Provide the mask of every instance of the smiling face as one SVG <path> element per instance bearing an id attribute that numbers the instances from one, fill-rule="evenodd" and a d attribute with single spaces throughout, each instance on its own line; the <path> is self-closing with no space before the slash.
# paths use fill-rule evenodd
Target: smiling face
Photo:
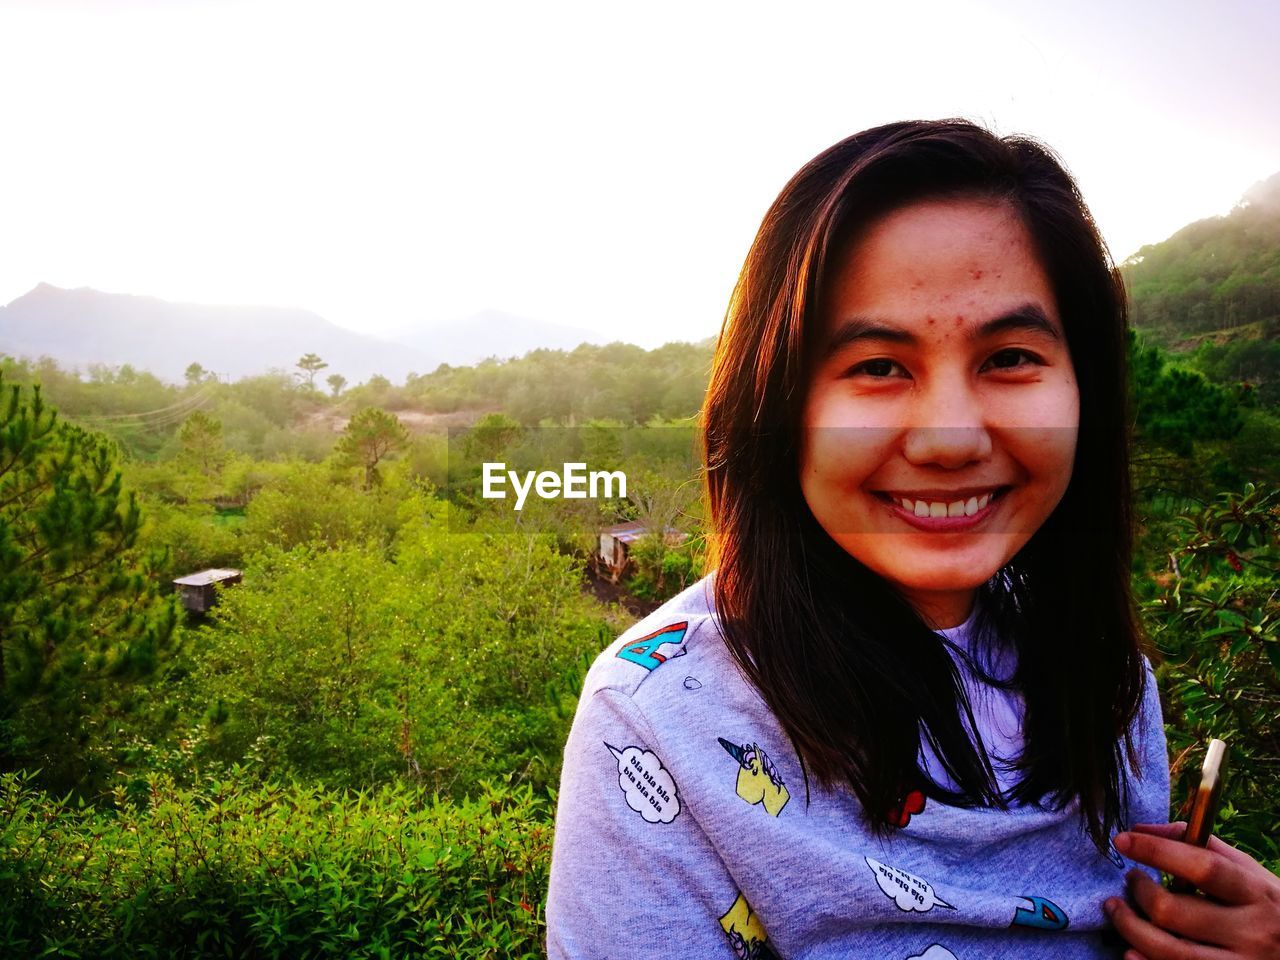
<path id="1" fill-rule="evenodd" d="M 821 329 L 805 406 L 800 488 L 815 519 L 846 552 L 891 583 L 937 628 L 955 626 L 968 615 L 975 589 L 1007 563 L 1051 514 L 1070 481 L 1079 423 L 1079 396 L 1070 354 L 1049 279 L 1035 253 L 1031 236 L 1011 208 L 991 200 L 951 199 L 920 202 L 894 211 L 873 222 L 835 259 L 820 310 Z"/>

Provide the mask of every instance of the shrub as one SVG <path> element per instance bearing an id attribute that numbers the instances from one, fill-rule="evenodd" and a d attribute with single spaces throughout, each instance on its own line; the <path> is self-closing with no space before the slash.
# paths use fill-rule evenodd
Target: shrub
<path id="1" fill-rule="evenodd" d="M 1170 570 L 1138 579 L 1139 595 L 1146 594 L 1147 625 L 1164 659 L 1156 668 L 1162 691 L 1174 783 L 1174 817 L 1198 781 L 1199 762 L 1210 737 L 1226 740 L 1230 747 L 1229 772 L 1217 834 L 1263 860 L 1274 870 L 1280 868 L 1280 846 L 1275 835 L 1276 799 L 1280 794 L 1280 602 L 1277 597 L 1275 571 L 1280 563 L 1280 493 L 1249 484 L 1242 493 L 1224 493 L 1198 511 L 1174 517 L 1175 547 L 1168 555 Z"/>
<path id="2" fill-rule="evenodd" d="M 513 774 L 536 786 L 555 782 L 568 725 L 549 689 L 584 653 L 593 655 L 608 642 L 610 629 L 580 589 L 580 569 L 542 538 L 449 533 L 440 516 L 428 522 L 405 520 L 391 563 L 377 546 L 346 544 L 327 550 L 314 545 L 265 550 L 248 561 L 243 584 L 225 593 L 192 648 L 191 672 L 184 686 L 188 717 L 205 717 L 187 731 L 196 765 L 256 761 L 265 776 L 303 776 L 334 786 L 366 786 L 400 777 L 455 795 L 468 794 L 479 780 Z"/>
<path id="3" fill-rule="evenodd" d="M 228 778 L 197 789 L 179 789 L 160 774 L 148 778 L 143 804 L 132 803 L 118 790 L 115 812 L 75 806 L 34 791 L 24 775 L 0 775 L 0 955 L 9 956 L 347 958 L 531 958 L 540 956 L 544 929 L 541 896 L 546 884 L 552 834 L 547 801 L 528 788 L 485 787 L 475 799 L 454 803 L 429 798 L 419 790 L 393 786 L 373 792 L 342 793 L 294 785 L 253 785 L 235 769 Z"/>
<path id="4" fill-rule="evenodd" d="M 395 534 L 397 502 L 395 491 L 378 491 L 367 495 L 348 486 L 330 482 L 330 472 L 320 465 L 296 462 L 288 473 L 270 482 L 248 505 L 242 533 L 247 551 L 266 546 L 277 546 L 287 549 L 301 544 L 320 542 L 333 546 L 340 542 L 374 539 L 386 545 Z"/>

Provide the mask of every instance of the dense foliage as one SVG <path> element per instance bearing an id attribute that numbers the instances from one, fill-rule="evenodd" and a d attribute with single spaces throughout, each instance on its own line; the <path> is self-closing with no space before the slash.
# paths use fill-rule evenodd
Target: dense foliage
<path id="1" fill-rule="evenodd" d="M 700 407 L 710 366 L 711 342 L 696 344 L 671 343 L 649 352 L 630 344 L 616 343 L 603 346 L 584 344 L 571 351 L 538 349 L 513 362 L 488 360 L 470 367 L 442 366 L 431 374 L 409 379 L 401 394 L 403 401 L 432 411 L 445 412 L 461 409 L 498 408 L 525 425 L 535 425 L 544 420 L 571 425 L 589 418 L 609 419 L 624 424 L 642 424 L 654 417 L 669 419 L 693 416 Z"/>
<path id="2" fill-rule="evenodd" d="M 270 549 L 250 559 L 245 586 L 226 592 L 210 625 L 200 631 L 183 691 L 204 714 L 185 735 L 193 766 L 251 759 L 271 773 L 349 787 L 405 779 L 442 793 L 464 794 L 482 779 L 509 776 L 545 788 L 556 781 L 565 729 L 565 713 L 546 690 L 575 668 L 584 652 L 598 650 L 608 638 L 580 591 L 576 564 L 541 541 L 449 533 L 438 510 L 433 518 L 406 525 L 388 558 L 376 544 Z"/>
<path id="3" fill-rule="evenodd" d="M 1153 569 L 1135 580 L 1147 606 L 1147 623 L 1160 658 L 1156 671 L 1164 694 L 1165 714 L 1174 779 L 1174 809 L 1185 817 L 1188 797 L 1194 794 L 1204 746 L 1213 736 L 1228 741 L 1230 774 L 1218 833 L 1280 870 L 1280 838 L 1276 834 L 1276 798 L 1280 796 L 1280 594 L 1276 574 L 1280 567 L 1280 489 L 1249 486 L 1240 494 L 1222 494 L 1212 503 L 1168 515 L 1150 514 L 1147 531 L 1171 546 L 1163 570 Z"/>
<path id="4" fill-rule="evenodd" d="M 51 775 L 65 765 L 65 743 L 76 736 L 95 705 L 139 678 L 149 675 L 169 648 L 177 620 L 173 605 L 158 597 L 153 576 L 159 559 L 140 550 L 141 512 L 135 494 L 124 491 L 113 445 L 102 437 L 62 421 L 42 400 L 39 388 L 5 384 L 0 375 L 0 769 L 20 764 L 46 767 Z"/>
<path id="5" fill-rule="evenodd" d="M 528 787 L 478 787 L 474 800 L 443 801 L 402 785 L 348 794 L 313 786 L 257 786 L 235 770 L 226 777 L 183 790 L 161 775 L 150 776 L 140 803 L 120 796 L 111 810 L 78 807 L 40 793 L 24 775 L 0 775 L 0 942 L 5 956 L 73 956 L 111 958 L 466 958 L 508 960 L 541 956 L 542 911 L 551 835 L 547 802 Z"/>

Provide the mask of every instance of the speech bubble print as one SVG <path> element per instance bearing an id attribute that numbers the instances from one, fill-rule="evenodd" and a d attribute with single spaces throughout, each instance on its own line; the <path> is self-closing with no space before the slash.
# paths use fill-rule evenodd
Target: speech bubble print
<path id="1" fill-rule="evenodd" d="M 894 901 L 900 910 L 907 912 L 927 912 L 936 906 L 951 909 L 955 907 L 938 898 L 930 883 L 899 869 L 885 865 L 866 856 L 865 861 L 872 870 L 880 888 L 885 895 Z"/>
<path id="2" fill-rule="evenodd" d="M 952 952 L 948 949 L 939 944 L 933 944 L 922 954 L 907 958 L 907 960 L 958 960 Z"/>
<path id="3" fill-rule="evenodd" d="M 606 746 L 617 761 L 619 785 L 623 791 L 629 806 L 650 823 L 671 823 L 680 812 L 680 803 L 676 786 L 659 759 L 654 753 L 635 746 L 629 746 L 620 750 L 605 742 Z"/>

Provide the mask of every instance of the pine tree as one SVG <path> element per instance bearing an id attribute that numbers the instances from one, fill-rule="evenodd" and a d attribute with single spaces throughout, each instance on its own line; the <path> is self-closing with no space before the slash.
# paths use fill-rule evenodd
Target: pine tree
<path id="1" fill-rule="evenodd" d="M 137 546 L 143 518 L 133 493 L 124 491 L 113 443 L 103 436 L 60 421 L 43 399 L 38 386 L 5 385 L 0 372 L 0 577 L 0 768 L 11 766 L 15 760 L 61 756 L 54 742 L 60 733 L 76 730 L 88 687 L 103 679 L 129 679 L 149 674 L 171 645 L 178 617 L 173 602 L 158 597 L 151 572 L 163 559 L 145 555 Z"/>
<path id="2" fill-rule="evenodd" d="M 328 367 L 328 363 L 323 361 L 317 354 L 309 352 L 299 359 L 296 365 L 304 371 L 299 377 L 305 376 L 309 389 L 314 389 L 314 377 L 321 370 Z"/>
<path id="3" fill-rule="evenodd" d="M 394 415 L 379 408 L 369 407 L 361 410 L 352 417 L 335 448 L 341 462 L 351 466 L 362 466 L 365 472 L 364 489 L 371 489 L 378 481 L 377 467 L 380 461 L 390 453 L 406 445 L 409 438 L 406 430 Z"/>
<path id="4" fill-rule="evenodd" d="M 183 450 L 183 457 L 201 470 L 206 477 L 212 477 L 220 471 L 224 461 L 223 438 L 223 429 L 220 421 L 209 416 L 202 411 L 196 410 L 183 423 L 177 435 Z"/>
<path id="5" fill-rule="evenodd" d="M 1130 386 L 1134 409 L 1134 423 L 1138 438 L 1162 447 L 1182 457 L 1191 456 L 1193 440 L 1229 439 L 1239 431 L 1242 424 L 1238 400 L 1228 388 L 1209 382 L 1203 375 L 1170 362 L 1169 356 L 1156 346 L 1144 344 L 1131 329 L 1129 333 L 1130 363 Z"/>

